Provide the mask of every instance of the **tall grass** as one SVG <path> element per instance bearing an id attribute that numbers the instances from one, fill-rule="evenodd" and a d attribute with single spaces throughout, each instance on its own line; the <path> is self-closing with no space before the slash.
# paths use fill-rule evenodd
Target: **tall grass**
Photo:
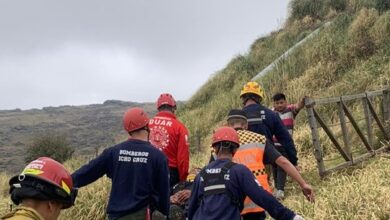
<path id="1" fill-rule="evenodd" d="M 9 188 L 8 183 L 10 176 L 5 173 L 1 172 L 3 173 L 0 173 L 0 216 L 10 210 L 10 206 L 11 202 L 8 195 L 8 190 Z"/>
<path id="2" fill-rule="evenodd" d="M 60 219 L 66 220 L 67 219 L 74 219 L 87 220 L 91 219 L 102 220 L 106 219 L 106 209 L 109 195 L 111 188 L 111 181 L 107 177 L 103 177 L 95 182 L 87 186 L 80 189 L 77 198 L 76 202 L 76 206 L 66 210 L 61 214 Z M 75 157 L 65 163 L 66 168 L 72 172 L 76 170 L 89 161 L 87 158 Z"/>
<path id="3" fill-rule="evenodd" d="M 329 176 L 324 180 L 320 180 L 315 173 L 305 172 L 304 177 L 309 180 L 315 186 L 316 192 L 316 204 L 311 204 L 306 201 L 300 193 L 299 187 L 293 184 L 289 184 L 288 192 L 288 196 L 284 203 L 286 206 L 290 207 L 296 212 L 301 214 L 307 219 L 316 219 L 314 220 L 331 219 L 350 220 L 361 219 L 384 220 L 390 218 L 390 203 L 388 202 L 390 198 L 390 186 L 388 182 L 390 178 L 390 159 L 379 156 L 380 157 L 364 163 L 358 167 L 351 168 L 340 172 L 334 173 Z M 304 164 L 315 162 L 312 159 L 304 157 Z"/>

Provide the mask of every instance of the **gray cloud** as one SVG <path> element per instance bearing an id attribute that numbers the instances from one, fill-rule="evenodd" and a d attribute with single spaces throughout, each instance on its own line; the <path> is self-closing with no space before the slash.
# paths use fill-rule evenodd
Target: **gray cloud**
<path id="1" fill-rule="evenodd" d="M 207 0 L 187 1 L 180 0 L 156 1 L 91 1 L 27 1 L 0 1 L 0 109 L 41 107 L 51 105 L 99 103 L 107 99 L 118 99 L 136 101 L 154 101 L 158 94 L 166 91 L 171 92 L 179 99 L 187 99 L 216 71 L 222 68 L 234 56 L 245 51 L 256 38 L 277 28 L 282 22 L 287 12 L 287 1 L 257 1 Z"/>

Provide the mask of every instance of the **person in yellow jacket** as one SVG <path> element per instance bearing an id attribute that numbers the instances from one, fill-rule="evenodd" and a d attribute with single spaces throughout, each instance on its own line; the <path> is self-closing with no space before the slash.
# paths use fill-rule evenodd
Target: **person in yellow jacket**
<path id="1" fill-rule="evenodd" d="M 280 154 L 269 141 L 267 141 L 265 136 L 247 130 L 248 127 L 246 114 L 243 110 L 233 109 L 229 113 L 227 122 L 229 126 L 235 129 L 239 136 L 240 146 L 233 158 L 234 162 L 246 165 L 252 172 L 258 181 L 263 187 L 266 190 L 271 193 L 270 187 L 268 183 L 268 178 L 265 169 L 265 164 L 275 163 L 285 170 L 300 186 L 302 189 L 304 194 L 308 200 L 314 202 L 314 192 L 311 186 L 307 184 L 298 171 L 289 161 L 289 160 Z M 265 219 L 265 213 L 264 209 L 258 206 L 247 197 L 244 202 L 244 208 L 241 213 L 244 220 L 259 219 Z"/>
<path id="2" fill-rule="evenodd" d="M 14 211 L 7 214 L 2 217 L 1 219 L 10 220 L 45 220 L 35 209 L 26 207 L 24 206 L 20 206 L 22 207 L 17 207 Z"/>
<path id="3" fill-rule="evenodd" d="M 10 188 L 11 199 L 15 204 L 19 206 L 9 213 L 1 217 L 1 220 L 56 220 L 60 214 L 61 210 L 71 207 L 74 203 L 77 192 L 73 187 L 72 177 L 62 164 L 48 157 L 41 157 L 29 163 L 22 172 L 22 173 L 11 178 L 9 182 Z"/>

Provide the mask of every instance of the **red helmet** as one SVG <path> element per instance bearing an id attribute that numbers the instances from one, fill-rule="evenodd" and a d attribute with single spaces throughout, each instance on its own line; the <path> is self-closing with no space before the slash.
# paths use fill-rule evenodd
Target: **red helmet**
<path id="1" fill-rule="evenodd" d="M 216 130 L 215 131 L 212 138 L 212 145 L 214 145 L 216 143 L 224 141 L 227 141 L 235 143 L 239 145 L 239 137 L 237 133 L 234 129 L 230 127 L 224 126 L 225 127 L 221 127 Z"/>
<path id="2" fill-rule="evenodd" d="M 76 196 L 77 191 L 73 189 L 72 177 L 62 164 L 48 157 L 41 157 L 31 162 L 30 162 L 20 174 L 11 178 L 9 182 L 11 198 L 14 203 L 18 204 L 25 198 L 32 198 L 40 200 L 54 200 L 63 203 L 63 208 L 68 208 L 74 204 L 74 200 Z"/>
<path id="3" fill-rule="evenodd" d="M 163 105 L 168 105 L 174 107 L 176 106 L 176 102 L 172 95 L 168 93 L 164 93 L 160 95 L 157 101 L 157 109 L 158 109 Z"/>
<path id="4" fill-rule="evenodd" d="M 142 108 L 136 107 L 135 108 L 131 108 L 125 112 L 124 116 L 123 117 L 123 122 L 124 128 L 127 132 L 131 132 L 139 129 L 144 127 L 148 125 L 149 119 L 147 115 Z"/>

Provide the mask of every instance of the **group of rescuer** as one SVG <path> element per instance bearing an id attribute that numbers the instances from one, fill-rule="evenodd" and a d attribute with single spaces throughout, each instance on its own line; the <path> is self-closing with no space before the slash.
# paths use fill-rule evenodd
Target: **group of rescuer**
<path id="1" fill-rule="evenodd" d="M 217 128 L 212 135 L 212 147 L 213 153 L 209 164 L 202 169 L 195 169 L 189 173 L 189 141 L 187 128 L 175 117 L 176 102 L 172 95 L 165 93 L 160 95 L 157 101 L 157 115 L 150 119 L 143 109 L 137 107 L 128 109 L 123 116 L 123 127 L 129 135 L 128 140 L 106 149 L 98 156 L 71 174 L 67 171 L 63 165 L 48 157 L 41 157 L 29 163 L 21 173 L 9 180 L 11 200 L 18 206 L 12 211 L 1 218 L 7 220 L 57 220 L 61 211 L 74 205 L 78 189 L 91 183 L 105 175 L 111 179 L 112 185 L 107 207 L 107 215 L 110 220 L 167 219 L 212 220 L 231 219 L 257 220 L 266 218 L 266 212 L 274 219 L 298 220 L 303 218 L 281 204 L 280 200 L 284 198 L 284 187 L 286 179 L 286 173 L 299 184 L 307 200 L 314 202 L 314 190 L 301 176 L 297 167 L 297 153 L 292 137 L 292 131 L 295 117 L 303 106 L 303 100 L 294 105 L 288 105 L 284 94 L 278 93 L 273 96 L 274 106 L 273 111 L 261 104 L 265 96 L 261 86 L 255 82 L 247 82 L 243 88 L 240 95 L 244 108 L 240 109 L 232 109 L 227 115 L 227 126 Z M 266 168 L 267 164 L 272 165 L 275 189 L 272 195 Z"/>

